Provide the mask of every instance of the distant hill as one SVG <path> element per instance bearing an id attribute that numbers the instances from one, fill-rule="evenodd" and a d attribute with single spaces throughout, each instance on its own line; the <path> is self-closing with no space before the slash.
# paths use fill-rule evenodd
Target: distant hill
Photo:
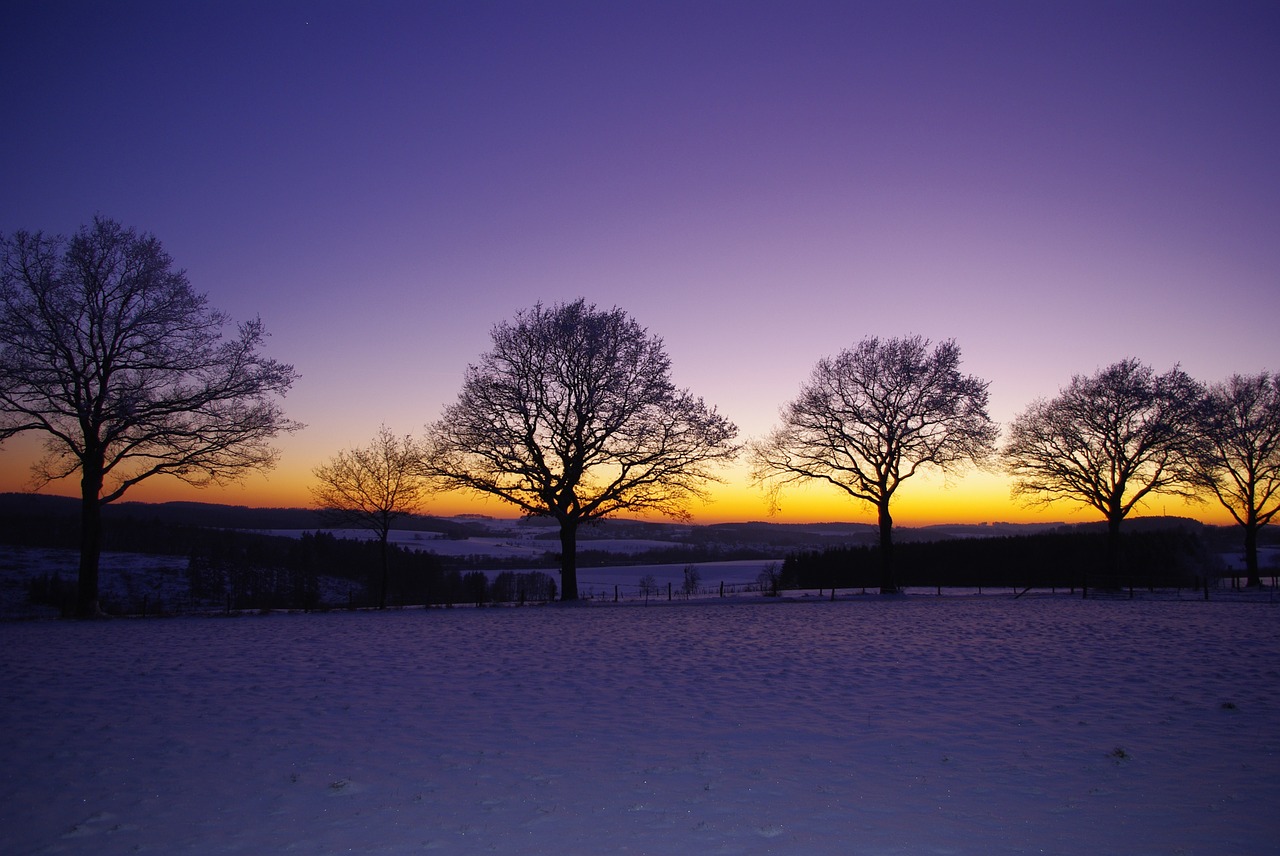
<path id="1" fill-rule="evenodd" d="M 257 508 L 195 502 L 144 503 L 126 501 L 106 505 L 103 509 L 104 524 L 109 528 L 113 521 L 128 521 L 135 524 L 154 524 L 168 526 L 250 530 L 317 530 L 331 526 L 320 512 L 313 509 L 291 508 Z M 13 528 L 16 521 L 35 519 L 73 523 L 79 516 L 79 499 L 28 493 L 0 493 L 0 527 L 0 531 Z M 467 522 L 416 515 L 397 520 L 396 528 L 401 530 L 442 532 L 447 537 L 463 538 L 488 532 L 482 522 Z"/>
<path id="2" fill-rule="evenodd" d="M 874 544 L 879 536 L 875 524 L 840 522 L 798 524 L 761 521 L 703 524 L 623 519 L 608 519 L 585 524 L 579 533 L 579 549 L 590 550 L 592 541 L 627 540 L 663 541 L 691 547 L 717 549 L 729 547 L 779 553 L 836 546 Z M 105 526 L 135 529 L 149 526 L 247 530 L 319 530 L 333 526 L 318 510 L 299 508 L 261 508 L 186 501 L 161 503 L 123 502 L 108 504 L 103 510 Z M 55 532 L 58 540 L 66 541 L 76 530 L 80 501 L 74 498 L 27 493 L 0 493 L 0 542 L 27 543 L 48 538 L 35 538 L 32 529 Z M 559 537 L 546 519 L 517 521 L 473 515 L 445 518 L 414 514 L 400 519 L 394 527 L 399 530 L 441 533 L 447 539 L 501 537 L 515 529 L 544 529 L 537 536 L 553 542 Z M 1020 523 L 947 524 L 918 527 L 895 526 L 895 542 L 906 543 L 1037 534 L 1045 531 L 1100 530 L 1106 526 L 1101 521 L 1068 525 L 1060 523 Z M 1125 531 L 1138 532 L 1177 527 L 1204 529 L 1204 523 L 1181 517 L 1140 517 L 1124 521 Z"/>
<path id="3" fill-rule="evenodd" d="M 104 519 L 127 517 L 150 519 L 168 524 L 183 525 L 201 525 L 216 528 L 304 528 L 317 526 L 317 512 L 306 509 L 264 509 L 193 502 L 148 503 L 138 502 L 118 502 L 103 506 Z M 0 493 L 0 515 L 39 515 L 53 517 L 77 517 L 80 503 L 77 498 L 26 493 Z"/>

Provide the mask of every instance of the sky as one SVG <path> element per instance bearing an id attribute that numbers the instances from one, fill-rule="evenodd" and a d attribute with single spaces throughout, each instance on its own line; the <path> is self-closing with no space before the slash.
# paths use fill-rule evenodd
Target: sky
<path id="1" fill-rule="evenodd" d="M 308 506 L 313 468 L 340 450 L 369 443 L 381 424 L 415 436 L 456 398 L 466 367 L 487 350 L 492 326 L 539 302 L 587 301 L 625 310 L 666 343 L 675 380 L 737 423 L 742 440 L 765 435 L 818 361 L 873 335 L 956 339 L 966 371 L 990 382 L 990 415 L 1003 426 L 1035 399 L 1127 356 L 1163 372 L 1177 364 L 1203 382 L 1280 367 L 1280 6 L 1267 2 L 218 2 L 7 2 L 0 7 L 1 229 L 70 234 L 99 214 L 156 235 L 210 304 L 240 320 L 260 317 L 271 334 L 265 352 L 300 372 L 284 411 L 308 427 L 281 440 L 278 467 L 227 489 L 197 491 L 154 479 L 125 498 Z M 1011 499 L 1005 476 L 983 472 L 907 481 L 894 503 L 897 523 L 1093 519 L 1069 504 L 1032 510 Z M 696 522 L 767 519 L 768 507 L 742 466 L 726 471 L 711 503 L 690 507 Z M 828 489 L 786 494 L 776 520 L 874 520 L 872 510 Z M 34 441 L 17 439 L 0 448 L 0 490 L 25 490 Z M 428 513 L 510 513 L 506 507 L 443 494 L 427 504 Z M 1226 522 L 1221 510 L 1156 499 L 1146 509 Z"/>

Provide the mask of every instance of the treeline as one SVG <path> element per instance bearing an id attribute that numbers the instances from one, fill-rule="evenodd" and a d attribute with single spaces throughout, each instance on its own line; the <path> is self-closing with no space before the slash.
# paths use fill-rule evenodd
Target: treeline
<path id="1" fill-rule="evenodd" d="M 219 530 L 217 536 L 193 545 L 188 555 L 187 575 L 193 602 L 202 606 L 226 604 L 231 609 L 299 608 L 312 609 L 327 605 L 341 605 L 343 587 L 347 605 L 368 605 L 381 583 L 381 551 L 375 541 L 338 538 L 323 531 L 292 538 Z M 435 556 L 392 546 L 388 550 L 388 603 L 422 602 L 433 588 L 443 590 L 446 576 Z M 331 581 L 323 591 L 322 580 Z"/>
<path id="2" fill-rule="evenodd" d="M 614 551 L 579 549 L 577 553 L 579 568 L 627 566 L 639 564 L 691 564 L 776 558 L 781 551 L 776 547 L 771 548 L 742 545 L 709 543 L 705 544 L 674 544 L 669 547 L 657 547 L 631 553 L 621 553 Z M 558 566 L 560 557 L 559 552 L 546 554 L 553 567 Z"/>
<path id="3" fill-rule="evenodd" d="M 1096 530 L 1059 530 L 1029 535 L 902 543 L 894 546 L 894 562 L 901 585 L 917 587 L 1007 587 L 1124 589 L 1129 587 L 1160 588 L 1198 587 L 1221 571 L 1221 563 L 1204 531 L 1186 527 L 1122 534 L 1122 562 L 1118 574 L 1107 574 L 1107 534 Z M 804 589 L 878 587 L 881 578 L 879 546 L 850 546 L 792 553 L 783 561 L 779 588 Z"/>
<path id="4" fill-rule="evenodd" d="M 110 592 L 103 592 L 104 608 L 117 613 L 209 611 L 215 609 L 307 609 L 375 606 L 382 585 L 380 545 L 374 540 L 340 538 L 321 530 L 293 537 L 183 523 L 191 511 L 175 505 L 126 504 L 114 509 L 103 535 L 104 551 L 182 557 L 185 561 L 186 595 L 167 603 L 135 596 L 128 602 L 113 602 Z M 555 556 L 509 569 L 491 578 L 494 565 L 484 557 L 452 558 L 389 544 L 386 602 L 391 605 L 533 602 L 555 599 L 556 583 L 550 575 L 538 572 L 520 573 L 531 564 L 554 566 Z M 76 550 L 79 542 L 79 523 L 75 499 L 0 493 L 0 545 Z M 68 615 L 73 613 L 77 589 L 75 573 L 49 571 L 27 580 L 28 601 L 55 606 Z M 233 508 L 221 521 L 262 524 L 256 508 L 250 518 Z M 275 522 L 303 523 L 301 514 L 280 512 Z M 466 528 L 457 527 L 446 536 L 465 537 Z"/>
<path id="5" fill-rule="evenodd" d="M 233 609 L 350 607 L 374 605 L 381 583 L 381 551 L 376 540 L 339 538 L 323 531 L 286 539 L 266 537 L 258 544 L 237 543 L 214 553 L 192 555 L 187 569 L 193 598 L 208 604 L 227 601 Z M 446 567 L 436 555 L 388 544 L 388 605 L 452 605 L 464 603 L 527 602 L 555 600 L 555 581 L 546 573 L 505 571 L 491 580 L 485 572 Z M 323 579 L 351 582 L 345 597 L 323 597 L 320 584 Z M 284 541 L 284 553 L 245 549 L 270 543 L 277 548 Z"/>
<path id="6" fill-rule="evenodd" d="M 187 594 L 177 602 L 114 602 L 106 595 L 103 602 L 118 614 L 297 609 L 310 610 L 375 606 L 381 583 L 381 553 L 377 541 L 338 538 L 323 531 L 292 538 L 222 530 L 195 530 L 186 554 Z M 389 545 L 387 604 L 395 606 L 546 602 L 555 599 L 558 589 L 553 577 L 541 571 L 505 571 L 492 578 L 484 572 L 445 567 L 436 555 Z M 27 585 L 30 602 L 56 606 L 66 614 L 74 612 L 76 588 L 74 574 L 66 580 L 56 573 L 34 576 Z"/>
<path id="7" fill-rule="evenodd" d="M 319 511 L 302 508 L 255 508 L 194 502 L 170 502 L 164 503 L 120 502 L 106 505 L 102 510 L 104 524 L 104 549 L 165 555 L 175 553 L 173 543 L 191 530 L 316 530 L 328 527 L 329 522 Z M 0 493 L 0 542 L 17 545 L 78 548 L 80 500 L 68 497 L 28 493 Z M 398 520 L 396 529 L 437 532 L 446 539 L 461 539 L 490 533 L 483 524 L 407 514 Z"/>

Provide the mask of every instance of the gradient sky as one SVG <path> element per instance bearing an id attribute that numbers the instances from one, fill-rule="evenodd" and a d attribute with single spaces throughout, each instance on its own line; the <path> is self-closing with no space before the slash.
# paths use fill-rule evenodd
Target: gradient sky
<path id="1" fill-rule="evenodd" d="M 415 435 L 457 395 L 465 367 L 487 349 L 492 325 L 531 305 L 585 297 L 603 307 L 620 306 L 665 341 L 677 380 L 739 424 L 744 439 L 766 433 L 817 361 L 870 335 L 956 338 L 967 371 L 990 381 L 991 416 L 1005 425 L 1032 400 L 1128 355 L 1163 371 L 1177 364 L 1205 382 L 1280 366 L 1280 5 L 1273 2 L 327 2 L 7 2 L 0 9 L 0 229 L 70 233 L 99 213 L 156 235 L 212 305 L 242 320 L 259 314 L 271 333 L 268 355 L 294 364 L 302 376 L 284 406 L 307 429 L 282 441 L 279 468 L 231 489 L 198 492 L 155 480 L 125 498 L 154 501 L 179 498 L 253 505 L 309 505 L 310 469 L 340 449 L 369 442 L 380 424 Z M 908 481 L 896 502 L 897 522 L 1093 519 L 1067 505 L 1032 512 L 1011 501 L 1003 476 Z M 826 490 L 788 496 L 778 520 L 873 520 L 871 510 Z M 692 509 L 698 521 L 764 519 L 764 501 L 736 469 L 711 505 Z M 32 442 L 10 441 L 0 453 L 0 490 L 24 490 Z M 426 510 L 450 514 L 471 506 L 442 496 Z M 1156 498 L 1146 513 L 1186 511 Z M 1189 513 L 1219 522 L 1223 515 L 1206 505 Z"/>

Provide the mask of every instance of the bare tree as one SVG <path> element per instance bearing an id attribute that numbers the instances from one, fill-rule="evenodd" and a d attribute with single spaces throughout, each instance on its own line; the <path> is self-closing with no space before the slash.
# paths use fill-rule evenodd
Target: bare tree
<path id="1" fill-rule="evenodd" d="M 331 520 L 372 530 L 379 537 L 381 557 L 381 580 L 378 608 L 385 609 L 389 577 L 388 540 L 392 524 L 400 518 L 418 511 L 425 500 L 428 488 L 420 468 L 422 448 L 411 436 L 397 437 L 383 424 L 368 446 L 342 451 L 312 471 L 319 484 L 310 489 L 318 506 Z"/>
<path id="2" fill-rule="evenodd" d="M 1101 511 L 1108 525 L 1108 585 L 1119 585 L 1121 522 L 1137 505 L 1156 493 L 1195 499 L 1192 462 L 1194 456 L 1196 415 L 1202 388 L 1178 367 L 1161 375 L 1135 359 L 1124 359 L 1089 377 L 1076 375 L 1055 399 L 1035 401 L 1011 423 L 1002 453 L 1007 472 L 1014 478 L 1013 495 L 1041 505 L 1067 499 Z"/>
<path id="3" fill-rule="evenodd" d="M 267 443 L 279 433 L 302 427 L 284 418 L 275 398 L 286 393 L 297 377 L 292 367 L 259 355 L 266 334 L 259 319 L 240 325 L 235 338 L 223 340 L 228 317 L 209 308 L 206 296 L 195 293 L 154 236 L 137 234 L 108 219 L 98 218 L 70 239 L 19 232 L 0 241 L 0 441 L 27 430 L 45 434 L 47 454 L 33 466 L 35 488 L 80 472 L 81 539 L 77 611 L 80 616 L 98 615 L 98 572 L 101 547 L 101 508 L 144 479 L 165 474 L 197 486 L 239 479 L 250 471 L 273 466 L 278 453 Z"/>
<path id="4" fill-rule="evenodd" d="M 714 480 L 712 467 L 735 456 L 736 427 L 687 391 L 677 389 L 670 379 L 670 361 L 661 342 L 618 308 L 603 312 L 581 300 L 548 308 L 540 304 L 493 328 L 492 349 L 468 369 L 458 398 L 428 430 L 426 470 L 443 488 L 467 490 L 501 499 L 531 516 L 548 516 L 559 522 L 561 547 L 561 598 L 577 599 L 576 540 L 579 524 L 623 511 L 652 512 L 687 520 L 686 502 L 703 496 L 703 482 Z"/>
<path id="5" fill-rule="evenodd" d="M 829 484 L 877 509 L 882 573 L 881 592 L 899 591 L 893 568 L 891 503 L 902 482 L 928 466 L 945 472 L 986 459 L 992 453 L 998 428 L 987 415 L 988 383 L 960 372 L 960 349 L 952 339 L 932 347 L 928 339 L 913 336 L 888 339 L 868 338 L 833 358 L 820 359 L 798 397 L 783 408 L 780 426 L 763 439 L 749 444 L 754 479 L 766 489 L 776 509 L 780 492 L 788 486 L 813 481 Z"/>
<path id="6" fill-rule="evenodd" d="M 682 592 L 688 597 L 696 594 L 701 581 L 701 573 L 695 564 L 689 564 L 684 567 L 683 572 L 683 581 Z"/>
<path id="7" fill-rule="evenodd" d="M 1202 451 L 1196 470 L 1197 482 L 1214 495 L 1244 529 L 1247 585 L 1261 586 L 1257 547 L 1259 531 L 1280 511 L 1280 377 L 1263 372 L 1252 376 L 1235 375 L 1226 382 L 1213 385 L 1207 390 L 1201 427 Z"/>

